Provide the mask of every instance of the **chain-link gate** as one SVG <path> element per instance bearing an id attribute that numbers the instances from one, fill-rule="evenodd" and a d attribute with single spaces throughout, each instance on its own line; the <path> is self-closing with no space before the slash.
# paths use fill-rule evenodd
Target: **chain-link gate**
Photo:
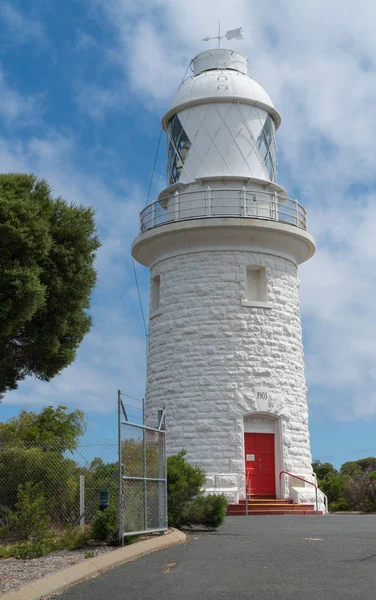
<path id="1" fill-rule="evenodd" d="M 167 489 L 166 452 L 164 422 L 164 411 L 159 411 L 157 428 L 148 427 L 144 425 L 144 421 L 140 424 L 129 421 L 124 405 L 121 399 L 121 392 L 118 391 L 118 424 L 119 446 L 119 535 L 122 540 L 127 536 L 155 532 L 164 532 L 167 528 Z"/>

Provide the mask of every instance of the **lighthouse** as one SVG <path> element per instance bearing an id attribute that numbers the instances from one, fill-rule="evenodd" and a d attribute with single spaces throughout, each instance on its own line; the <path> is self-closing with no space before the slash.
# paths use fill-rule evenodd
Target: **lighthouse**
<path id="1" fill-rule="evenodd" d="M 299 295 L 298 266 L 311 258 L 315 251 L 314 239 L 307 230 L 307 212 L 297 200 L 289 198 L 277 180 L 276 134 L 282 120 L 266 91 L 248 73 L 248 58 L 239 51 L 218 48 L 199 53 L 191 62 L 191 75 L 183 81 L 162 121 L 167 140 L 167 187 L 140 213 L 140 231 L 132 246 L 133 258 L 150 269 L 150 305 L 145 408 L 146 422 L 154 423 L 157 411 L 165 406 L 167 451 L 170 456 L 185 448 L 188 461 L 202 466 L 206 474 L 205 489 L 209 492 L 224 493 L 231 504 L 250 496 L 289 499 L 301 504 L 311 503 L 315 495 L 311 458 Z"/>

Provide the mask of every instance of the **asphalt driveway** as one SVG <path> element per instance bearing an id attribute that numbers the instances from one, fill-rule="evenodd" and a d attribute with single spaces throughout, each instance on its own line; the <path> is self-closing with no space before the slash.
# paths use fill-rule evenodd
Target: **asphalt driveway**
<path id="1" fill-rule="evenodd" d="M 293 516 L 280 516 L 227 517 L 225 524 L 214 533 L 192 533 L 188 542 L 143 557 L 111 570 L 100 577 L 78 585 L 59 596 L 59 600 L 150 600 L 231 600 L 290 600 L 294 598 L 301 600 L 376 600 L 376 515 Z"/>

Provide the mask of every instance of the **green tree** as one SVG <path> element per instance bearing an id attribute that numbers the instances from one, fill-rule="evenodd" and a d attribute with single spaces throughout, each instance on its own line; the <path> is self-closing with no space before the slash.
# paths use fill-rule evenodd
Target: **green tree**
<path id="1" fill-rule="evenodd" d="M 341 507 L 344 501 L 343 496 L 345 476 L 341 473 L 330 463 L 323 463 L 317 460 L 312 463 L 313 469 L 317 476 L 319 488 L 326 494 L 329 504 L 341 502 Z"/>
<path id="2" fill-rule="evenodd" d="M 358 474 L 362 472 L 362 470 L 360 466 L 357 461 L 349 461 L 343 464 L 342 465 L 340 471 L 344 476 L 348 476 L 350 477 L 356 474 Z"/>
<path id="3" fill-rule="evenodd" d="M 336 469 L 334 467 L 331 463 L 323 463 L 319 460 L 315 460 L 312 464 L 312 467 L 317 476 L 318 479 L 321 480 L 329 473 L 333 473 L 333 474 L 337 473 Z"/>
<path id="4" fill-rule="evenodd" d="M 339 471 L 334 468 L 330 463 L 322 463 L 319 461 L 314 461 L 312 466 L 318 478 L 318 483 L 321 490 L 327 495 L 329 502 L 329 508 L 332 510 L 351 510 L 376 511 L 376 457 L 368 457 L 352 461 L 348 461 L 342 465 Z"/>
<path id="5" fill-rule="evenodd" d="M 69 204 L 61 198 L 53 198 L 50 188 L 44 180 L 38 180 L 34 174 L 0 174 L 0 393 L 17 388 L 17 383 L 28 375 L 33 375 L 42 380 L 49 381 L 73 361 L 78 347 L 91 325 L 91 316 L 87 313 L 91 292 L 97 279 L 93 265 L 96 251 L 100 245 L 96 232 L 93 208 Z"/>
<path id="6" fill-rule="evenodd" d="M 8 422 L 0 423 L 0 445 L 13 444 L 24 444 L 29 447 L 34 446 L 61 452 L 72 451 L 77 447 L 79 437 L 83 435 L 86 429 L 84 414 L 81 410 L 67 412 L 67 407 L 60 405 L 56 409 L 52 406 L 48 406 L 38 413 L 23 410 L 15 417 L 11 418 Z"/>
<path id="7" fill-rule="evenodd" d="M 345 499 L 353 509 L 372 511 L 376 509 L 376 457 L 368 457 L 354 461 L 350 461 L 343 464 L 341 468 L 341 473 L 343 473 L 345 478 L 344 492 L 343 494 Z"/>
<path id="8" fill-rule="evenodd" d="M 368 458 L 359 459 L 355 461 L 351 461 L 344 463 L 341 467 L 341 472 L 345 475 L 351 476 L 363 473 L 367 474 L 372 472 L 376 470 L 376 457 L 366 457 Z"/>

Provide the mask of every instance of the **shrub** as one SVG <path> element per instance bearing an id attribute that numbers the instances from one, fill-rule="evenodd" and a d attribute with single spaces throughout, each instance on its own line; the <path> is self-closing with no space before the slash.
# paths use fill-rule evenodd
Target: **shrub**
<path id="1" fill-rule="evenodd" d="M 205 473 L 201 467 L 189 464 L 185 458 L 186 453 L 183 449 L 181 452 L 168 458 L 167 465 L 168 520 L 170 525 L 178 527 L 186 525 L 202 525 L 213 528 L 218 527 L 223 521 L 226 513 L 227 501 L 223 495 L 219 495 L 211 494 L 204 496 L 202 490 L 205 479 Z"/>
<path id="2" fill-rule="evenodd" d="M 345 500 L 345 499 L 341 498 L 340 499 L 334 502 L 330 503 L 329 508 L 329 510 L 334 512 L 337 511 L 346 511 L 350 509 L 349 503 Z"/>
<path id="3" fill-rule="evenodd" d="M 200 495 L 187 504 L 182 514 L 182 518 L 185 525 L 202 525 L 211 528 L 216 528 L 222 524 L 226 515 L 227 507 L 227 501 L 224 495 L 209 494 L 205 496 Z"/>
<path id="4" fill-rule="evenodd" d="M 18 489 L 17 500 L 14 510 L 9 513 L 10 530 L 25 539 L 41 540 L 45 535 L 47 531 L 49 523 L 49 518 L 45 508 L 46 503 L 43 491 L 43 487 L 39 484 L 34 484 L 27 482 L 24 486 L 20 485 Z"/>
<path id="5" fill-rule="evenodd" d="M 9 551 L 9 547 L 4 545 L 1 545 L 0 548 L 0 559 L 7 558 L 10 556 Z"/>
<path id="6" fill-rule="evenodd" d="M 84 547 L 91 538 L 92 536 L 92 530 L 91 526 L 87 525 L 83 530 L 80 526 L 70 528 L 64 532 L 62 536 L 53 541 L 56 550 L 60 550 L 64 549 L 69 550 L 73 550 Z"/>
<path id="7" fill-rule="evenodd" d="M 42 538 L 32 540 L 4 546 L 0 546 L 0 558 L 14 557 L 18 559 L 29 559 L 36 558 L 60 550 L 73 550 L 84 547 L 91 537 L 91 527 L 87 525 L 83 531 L 80 527 L 72 528 L 64 532 L 60 537 L 56 537 L 52 534 L 47 534 Z"/>
<path id="8" fill-rule="evenodd" d="M 92 534 L 94 539 L 98 541 L 108 541 L 114 544 L 118 543 L 118 535 L 119 531 L 118 526 L 118 511 L 115 505 L 110 504 L 108 508 L 103 511 L 97 511 L 92 522 Z"/>
<path id="9" fill-rule="evenodd" d="M 205 473 L 201 467 L 192 465 L 187 462 L 185 458 L 186 452 L 183 450 L 176 455 L 168 457 L 167 462 L 167 482 L 168 504 L 168 519 L 170 525 L 178 527 L 184 524 L 183 514 L 188 504 L 201 493 L 201 489 L 205 480 Z"/>
<path id="10" fill-rule="evenodd" d="M 0 558 L 7 558 L 12 557 L 23 560 L 37 558 L 46 554 L 52 551 L 49 545 L 48 540 L 36 540 L 30 541 L 20 542 L 14 545 L 0 546 Z"/>
<path id="11" fill-rule="evenodd" d="M 51 551 L 47 542 L 42 540 L 36 540 L 29 542 L 23 542 L 9 548 L 9 552 L 8 556 L 12 556 L 18 559 L 24 560 L 29 559 L 38 558 L 50 552 Z"/>

